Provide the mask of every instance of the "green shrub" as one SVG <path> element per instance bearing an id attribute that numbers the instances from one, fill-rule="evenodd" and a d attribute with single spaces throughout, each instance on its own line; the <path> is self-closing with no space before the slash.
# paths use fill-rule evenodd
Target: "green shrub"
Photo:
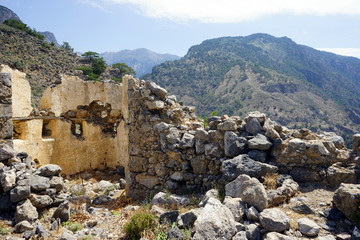
<path id="1" fill-rule="evenodd" d="M 42 40 L 46 37 L 35 30 L 37 29 L 34 28 L 32 29 L 27 26 L 27 25 L 20 21 L 12 19 L 8 19 L 4 21 L 4 24 L 8 26 L 12 27 L 27 33 L 28 34 L 37 38 L 41 40 Z"/>
<path id="2" fill-rule="evenodd" d="M 81 223 L 77 222 L 76 222 L 66 221 L 68 222 L 64 222 L 63 221 L 62 226 L 65 227 L 74 233 L 78 231 L 83 229 L 84 227 Z"/>
<path id="3" fill-rule="evenodd" d="M 3 228 L 0 228 L 0 235 L 8 235 L 10 232 L 11 231 L 7 228 L 5 227 L 1 227 Z"/>
<path id="4" fill-rule="evenodd" d="M 142 210 L 132 216 L 130 222 L 129 222 L 124 225 L 124 229 L 126 234 L 129 239 L 135 239 L 133 240 L 139 239 L 141 238 L 141 234 L 144 230 L 148 230 L 155 229 L 157 225 L 156 216 L 153 214 L 148 210 Z"/>

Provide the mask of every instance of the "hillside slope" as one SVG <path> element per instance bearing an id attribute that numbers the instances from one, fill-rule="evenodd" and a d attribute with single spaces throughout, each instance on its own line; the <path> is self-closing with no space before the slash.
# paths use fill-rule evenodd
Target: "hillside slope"
<path id="1" fill-rule="evenodd" d="M 150 73 L 153 67 L 162 63 L 166 61 L 170 61 L 180 59 L 178 56 L 169 54 L 159 54 L 144 48 L 132 50 L 124 50 L 117 52 L 106 52 L 99 55 L 103 57 L 107 64 L 111 65 L 115 63 L 120 63 L 118 62 L 124 63 L 133 68 L 138 76 L 141 76 L 145 74 Z"/>
<path id="2" fill-rule="evenodd" d="M 278 38 L 265 34 L 256 34 L 245 37 L 226 37 L 208 40 L 189 49 L 187 55 L 179 60 L 164 63 L 154 68 L 152 73 L 143 77 L 152 80 L 165 87 L 173 94 L 177 94 L 184 103 L 196 106 L 198 115 L 209 116 L 212 111 L 217 110 L 219 114 L 229 114 L 244 115 L 247 111 L 260 110 L 281 123 L 290 127 L 305 127 L 315 130 L 324 130 L 335 131 L 346 137 L 360 130 L 360 68 L 360 59 L 340 56 L 333 54 L 316 50 L 306 46 L 298 45 L 287 37 Z"/>
<path id="3" fill-rule="evenodd" d="M 74 53 L 65 50 L 38 39 L 26 33 L 7 26 L 3 24 L 0 24 L 0 64 L 5 64 L 24 72 L 25 72 L 32 88 L 33 97 L 32 101 L 34 106 L 38 105 L 40 97 L 43 91 L 46 87 L 59 81 L 60 79 L 59 75 L 74 70 L 74 68 L 81 65 L 81 58 Z"/>

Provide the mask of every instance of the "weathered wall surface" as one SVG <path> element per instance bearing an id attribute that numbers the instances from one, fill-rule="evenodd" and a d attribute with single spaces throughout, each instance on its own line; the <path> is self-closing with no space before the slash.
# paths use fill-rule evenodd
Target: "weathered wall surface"
<path id="1" fill-rule="evenodd" d="M 21 72 L 17 70 L 14 70 L 4 65 L 2 68 L 1 72 L 9 73 L 11 75 L 12 101 L 12 116 L 15 117 L 25 117 L 29 116 L 32 110 L 31 103 L 31 88 L 29 83 L 27 79 L 26 78 L 26 74 Z"/>
<path id="2" fill-rule="evenodd" d="M 12 138 L 12 123 L 11 119 L 12 115 L 12 102 L 11 95 L 12 97 L 11 80 L 11 74 L 6 72 L 4 72 L 4 67 L 2 64 L 0 67 L 0 139 L 8 140 Z"/>

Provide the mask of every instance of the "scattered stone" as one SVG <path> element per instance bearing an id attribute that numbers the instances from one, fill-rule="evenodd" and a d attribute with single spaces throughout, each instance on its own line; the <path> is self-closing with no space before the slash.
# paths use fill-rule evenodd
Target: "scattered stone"
<path id="1" fill-rule="evenodd" d="M 160 100 L 157 100 L 153 101 L 147 101 L 145 102 L 146 106 L 150 109 L 148 110 L 161 110 L 163 109 L 165 104 L 164 103 L 164 102 Z"/>
<path id="2" fill-rule="evenodd" d="M 259 213 L 255 207 L 251 206 L 250 208 L 246 209 L 245 214 L 246 212 L 246 216 L 248 220 L 257 221 L 259 221 Z"/>
<path id="3" fill-rule="evenodd" d="M 303 214 L 314 214 L 314 212 L 309 206 L 305 204 L 300 204 L 302 205 L 299 205 L 291 207 L 292 210 L 298 213 Z"/>
<path id="4" fill-rule="evenodd" d="M 243 203 L 241 198 L 237 198 L 225 197 L 223 204 L 231 211 L 235 219 L 235 221 L 239 222 L 243 217 L 245 213 L 245 206 Z"/>
<path id="5" fill-rule="evenodd" d="M 192 209 L 184 213 L 179 215 L 177 219 L 177 223 L 178 227 L 183 228 L 188 228 L 193 227 L 194 223 L 195 222 L 197 218 L 200 214 L 202 210 L 201 208 L 195 208 L 197 209 Z"/>
<path id="6" fill-rule="evenodd" d="M 359 213 L 358 215 L 360 216 L 358 206 L 360 206 L 360 184 L 350 184 L 342 183 L 339 188 L 335 191 L 335 193 L 333 197 L 333 201 L 335 205 L 348 219 L 352 220 L 354 217 L 354 213 Z"/>
<path id="7" fill-rule="evenodd" d="M 347 233 L 343 233 L 336 235 L 336 240 L 351 240 L 351 235 Z"/>
<path id="8" fill-rule="evenodd" d="M 260 227 L 258 225 L 254 224 L 250 224 L 246 226 L 246 233 L 247 239 L 254 240 L 260 240 Z"/>
<path id="9" fill-rule="evenodd" d="M 167 236 L 167 240 L 181 240 L 186 239 L 186 234 L 177 227 L 176 227 L 174 228 L 173 228 L 169 231 Z"/>
<path id="10" fill-rule="evenodd" d="M 176 222 L 179 215 L 179 211 L 177 210 L 172 210 L 174 211 L 169 211 L 164 213 L 159 216 L 159 222 L 162 223 L 170 223 L 171 226 L 174 222 Z"/>
<path id="11" fill-rule="evenodd" d="M 35 207 L 31 204 L 30 200 L 25 200 L 27 201 L 21 202 L 19 203 L 16 208 L 15 216 L 15 222 L 18 223 L 25 220 L 31 222 L 37 219 L 38 217 L 38 213 Z"/>
<path id="12" fill-rule="evenodd" d="M 248 156 L 252 159 L 256 161 L 263 162 L 267 161 L 266 160 L 266 152 L 259 150 L 251 150 L 248 152 Z"/>
<path id="13" fill-rule="evenodd" d="M 233 240 L 245 240 L 249 239 L 247 237 L 247 232 L 245 231 L 239 231 L 239 233 L 238 231 L 232 239 Z"/>
<path id="14" fill-rule="evenodd" d="M 212 198 L 210 198 L 198 217 L 194 225 L 195 229 L 195 233 L 192 239 L 231 239 L 236 232 L 235 221 L 233 216 L 231 212 L 228 208 L 221 204 L 219 200 Z"/>
<path id="15" fill-rule="evenodd" d="M 113 200 L 112 198 L 106 195 L 100 195 L 96 197 L 92 200 L 92 204 L 97 205 L 105 204 Z"/>
<path id="16" fill-rule="evenodd" d="M 20 222 L 15 225 L 15 232 L 20 233 L 24 233 L 26 231 L 30 231 L 34 229 L 34 227 L 27 221 L 25 220 Z"/>
<path id="17" fill-rule="evenodd" d="M 243 202 L 255 207 L 260 211 L 266 208 L 268 204 L 267 194 L 263 185 L 255 178 L 250 178 L 246 175 L 240 175 L 239 177 L 225 186 L 226 195 L 235 198 L 241 198 Z"/>
<path id="18" fill-rule="evenodd" d="M 360 230 L 359 228 L 355 226 L 352 233 L 351 240 L 360 240 Z"/>
<path id="19" fill-rule="evenodd" d="M 320 230 L 320 228 L 316 223 L 311 220 L 307 218 L 300 218 L 298 221 L 298 226 L 301 233 L 307 236 L 313 237 L 317 236 Z"/>
<path id="20" fill-rule="evenodd" d="M 64 182 L 62 177 L 56 176 L 52 176 L 50 180 L 50 186 L 51 188 L 55 188 L 57 192 L 59 192 L 64 189 Z"/>
<path id="21" fill-rule="evenodd" d="M 269 208 L 271 209 L 266 209 L 261 212 L 259 217 L 260 223 L 262 227 L 269 231 L 277 232 L 281 232 L 290 228 L 290 220 L 284 212 L 277 208 Z"/>
<path id="22" fill-rule="evenodd" d="M 199 207 L 204 207 L 209 199 L 212 198 L 218 199 L 218 190 L 216 189 L 211 189 L 207 191 L 203 197 L 201 202 L 199 203 Z"/>
<path id="23" fill-rule="evenodd" d="M 62 232 L 62 234 L 59 240 L 75 240 L 77 239 L 72 232 L 66 229 Z"/>
<path id="24" fill-rule="evenodd" d="M 55 211 L 53 215 L 53 218 L 57 219 L 58 218 L 63 222 L 65 222 L 69 220 L 70 218 L 70 207 L 69 202 L 65 202 L 61 204 L 60 204 Z"/>
<path id="25" fill-rule="evenodd" d="M 318 240 L 336 240 L 336 238 L 332 235 L 328 235 L 326 236 L 320 236 L 319 235 Z"/>
<path id="26" fill-rule="evenodd" d="M 145 84 L 148 89 L 154 94 L 161 99 L 164 100 L 166 99 L 167 91 L 167 90 L 159 86 L 155 83 L 150 81 L 146 81 Z"/>
<path id="27" fill-rule="evenodd" d="M 296 240 L 299 238 L 287 236 L 283 234 L 281 234 L 277 232 L 268 232 L 270 233 L 266 233 L 263 239 L 264 240 Z"/>
<path id="28" fill-rule="evenodd" d="M 209 138 L 209 133 L 203 129 L 197 129 L 195 133 L 195 138 L 201 140 L 205 141 L 209 141 L 210 137 Z"/>

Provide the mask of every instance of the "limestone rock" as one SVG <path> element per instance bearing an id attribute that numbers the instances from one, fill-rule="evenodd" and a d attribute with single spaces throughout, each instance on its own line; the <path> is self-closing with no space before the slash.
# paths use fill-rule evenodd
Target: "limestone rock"
<path id="1" fill-rule="evenodd" d="M 235 221 L 233 216 L 231 212 L 228 208 L 221 204 L 221 203 L 218 199 L 210 198 L 198 217 L 194 224 L 195 232 L 193 239 L 197 240 L 204 239 L 231 239 L 236 232 Z"/>
<path id="2" fill-rule="evenodd" d="M 179 215 L 177 219 L 177 223 L 178 227 L 183 228 L 188 228 L 193 227 L 193 225 L 200 213 L 201 213 L 202 209 L 203 208 L 195 208 L 197 209 L 192 209 L 186 212 Z"/>
<path id="3" fill-rule="evenodd" d="M 241 198 L 237 198 L 225 197 L 223 204 L 233 213 L 235 220 L 235 221 L 239 222 L 243 217 L 246 209 L 244 203 L 243 203 Z"/>
<path id="4" fill-rule="evenodd" d="M 63 222 L 65 222 L 69 220 L 70 218 L 70 206 L 69 202 L 66 201 L 59 205 L 60 206 L 55 210 L 53 214 L 53 218 L 57 219 L 58 218 Z"/>
<path id="5" fill-rule="evenodd" d="M 30 194 L 30 187 L 29 185 L 25 185 L 23 186 L 21 185 L 14 188 L 10 191 L 10 200 L 15 203 L 26 199 Z"/>
<path id="6" fill-rule="evenodd" d="M 246 149 L 246 144 L 247 140 L 244 138 L 237 136 L 237 134 L 231 131 L 226 131 L 224 135 L 224 151 L 226 156 L 230 157 L 234 157 L 239 155 L 245 153 Z"/>
<path id="7" fill-rule="evenodd" d="M 249 140 L 248 143 L 249 149 L 254 149 L 266 151 L 267 150 L 272 146 L 272 144 L 267 138 L 267 137 L 261 134 L 257 134 L 254 138 Z"/>
<path id="8" fill-rule="evenodd" d="M 179 240 L 186 239 L 186 234 L 177 227 L 176 227 L 174 228 L 173 228 L 169 231 L 167 236 L 167 240 Z"/>
<path id="9" fill-rule="evenodd" d="M 23 202 L 18 204 L 16 208 L 15 217 L 15 222 L 18 223 L 25 220 L 31 222 L 37 219 L 38 217 L 38 213 L 35 207 L 31 204 L 30 200 L 27 200 Z"/>
<path id="10" fill-rule="evenodd" d="M 210 143 L 205 145 L 205 155 L 206 155 L 214 157 L 221 157 L 222 153 L 220 147 L 218 143 Z"/>
<path id="11" fill-rule="evenodd" d="M 255 221 L 259 221 L 259 213 L 255 207 L 253 206 L 249 207 L 251 208 L 246 209 L 245 214 L 246 214 L 246 218 L 249 220 Z"/>
<path id="12" fill-rule="evenodd" d="M 246 233 L 247 239 L 256 240 L 260 240 L 260 227 L 258 225 L 254 224 L 250 224 L 246 226 Z"/>
<path id="13" fill-rule="evenodd" d="M 179 147 L 182 149 L 191 148 L 193 147 L 195 143 L 195 139 L 194 135 L 188 134 L 190 133 L 185 133 L 182 138 L 179 144 Z"/>
<path id="14" fill-rule="evenodd" d="M 217 129 L 223 131 L 236 131 L 237 129 L 237 125 L 235 121 L 229 120 L 227 120 L 223 122 L 219 124 L 218 123 Z"/>
<path id="15" fill-rule="evenodd" d="M 16 152 L 12 147 L 7 144 L 0 144 L 0 162 L 10 159 L 16 156 Z"/>
<path id="16" fill-rule="evenodd" d="M 166 89 L 163 88 L 159 86 L 155 83 L 150 81 L 146 81 L 145 83 L 147 88 L 154 94 L 161 99 L 164 100 L 166 99 L 167 92 Z"/>
<path id="17" fill-rule="evenodd" d="M 263 162 L 267 161 L 266 160 L 266 156 L 267 156 L 266 152 L 259 150 L 251 150 L 248 152 L 248 156 L 252 159 L 256 161 Z"/>
<path id="18" fill-rule="evenodd" d="M 15 187 L 16 183 L 16 171 L 13 169 L 9 170 L 11 171 L 2 171 L 0 174 L 0 181 L 2 189 L 6 192 L 10 190 L 14 187 Z"/>
<path id="19" fill-rule="evenodd" d="M 55 188 L 57 192 L 58 192 L 64 189 L 64 182 L 62 177 L 57 176 L 53 176 L 52 178 L 51 176 L 50 182 L 50 186 L 51 188 Z"/>
<path id="20" fill-rule="evenodd" d="M 165 105 L 163 101 L 159 100 L 154 100 L 156 101 L 146 101 L 145 104 L 149 109 L 150 110 L 161 110 L 163 109 Z"/>
<path id="21" fill-rule="evenodd" d="M 255 207 L 260 211 L 266 208 L 268 204 L 267 194 L 263 185 L 255 178 L 250 178 L 246 175 L 240 175 L 239 177 L 225 186 L 226 195 L 235 198 L 241 198 L 243 202 Z"/>
<path id="22" fill-rule="evenodd" d="M 314 237 L 317 236 L 320 230 L 320 228 L 316 223 L 311 220 L 307 218 L 300 218 L 298 221 L 298 226 L 301 233 L 305 235 L 310 237 Z"/>
<path id="23" fill-rule="evenodd" d="M 197 129 L 195 133 L 195 138 L 201 140 L 205 141 L 209 141 L 210 137 L 209 138 L 209 133 L 203 129 Z"/>
<path id="24" fill-rule="evenodd" d="M 29 198 L 33 206 L 34 206 L 39 209 L 45 208 L 53 203 L 53 199 L 50 196 L 46 195 L 30 194 Z"/>
<path id="25" fill-rule="evenodd" d="M 26 231 L 33 230 L 34 228 L 28 221 L 24 220 L 25 221 L 22 221 L 16 224 L 14 228 L 15 228 L 15 232 L 20 233 L 24 233 Z"/>
<path id="26" fill-rule="evenodd" d="M 259 217 L 260 223 L 262 227 L 269 231 L 277 232 L 281 232 L 290 228 L 290 220 L 284 212 L 277 208 L 269 208 L 271 209 L 266 209 L 261 212 Z"/>
<path id="27" fill-rule="evenodd" d="M 270 233 L 266 233 L 263 239 L 264 240 L 296 240 L 299 238 L 294 237 L 286 236 L 288 235 L 281 234 L 277 232 L 268 232 Z"/>
<path id="28" fill-rule="evenodd" d="M 255 112 L 249 112 L 245 118 L 244 119 L 245 122 L 249 122 L 250 120 L 255 118 L 256 119 L 258 120 L 261 125 L 265 125 L 264 124 L 266 120 L 266 116 L 265 114 L 258 111 L 253 111 Z"/>
<path id="29" fill-rule="evenodd" d="M 239 231 L 239 233 L 238 231 L 232 239 L 233 240 L 245 240 L 249 239 L 247 237 L 246 231 Z"/>
<path id="30" fill-rule="evenodd" d="M 218 190 L 216 189 L 212 189 L 208 190 L 202 198 L 202 200 L 199 204 L 199 207 L 204 207 L 209 199 L 212 198 L 218 199 Z"/>
<path id="31" fill-rule="evenodd" d="M 30 182 L 31 190 L 35 191 L 36 192 L 40 192 L 45 190 L 49 188 L 50 188 L 50 182 L 49 178 L 40 176 L 38 175 L 32 175 L 30 178 Z"/>
<path id="32" fill-rule="evenodd" d="M 279 187 L 275 190 L 271 190 L 267 191 L 268 201 L 269 199 L 269 205 L 275 206 L 284 202 L 292 197 L 296 195 L 296 194 L 299 190 L 299 186 L 297 182 L 296 182 L 291 179 L 285 179 L 282 184 L 283 185 Z"/>
<path id="33" fill-rule="evenodd" d="M 238 176 L 241 174 L 246 174 L 252 177 L 260 177 L 262 168 L 261 164 L 253 160 L 246 154 L 243 154 L 228 160 L 225 160 L 222 165 L 222 170 L 223 178 L 228 182 L 233 180 Z"/>
<path id="34" fill-rule="evenodd" d="M 179 215 L 179 211 L 177 210 L 173 210 L 171 211 L 167 211 L 160 215 L 159 218 L 159 222 L 162 223 L 166 223 L 166 222 L 172 225 L 177 219 Z"/>
<path id="35" fill-rule="evenodd" d="M 49 177 L 57 175 L 62 171 L 61 167 L 58 165 L 52 164 L 49 164 L 42 166 L 39 168 L 37 170 L 38 175 L 46 177 Z"/>
<path id="36" fill-rule="evenodd" d="M 262 131 L 262 127 L 258 120 L 255 118 L 253 118 L 247 122 L 245 126 L 246 131 L 254 135 L 255 135 Z"/>
<path id="37" fill-rule="evenodd" d="M 72 232 L 66 229 L 62 232 L 62 233 L 59 240 L 75 240 L 77 239 Z"/>
<path id="38" fill-rule="evenodd" d="M 333 197 L 333 202 L 338 209 L 349 219 L 353 219 L 354 215 L 354 214 L 359 213 L 358 217 L 360 216 L 360 212 L 359 211 L 358 206 L 360 206 L 360 184 L 350 184 L 342 183 L 339 188 L 335 191 L 335 193 Z"/>
<path id="39" fill-rule="evenodd" d="M 203 140 L 197 139 L 196 138 L 195 145 L 196 153 L 199 154 L 205 153 L 205 142 Z"/>

